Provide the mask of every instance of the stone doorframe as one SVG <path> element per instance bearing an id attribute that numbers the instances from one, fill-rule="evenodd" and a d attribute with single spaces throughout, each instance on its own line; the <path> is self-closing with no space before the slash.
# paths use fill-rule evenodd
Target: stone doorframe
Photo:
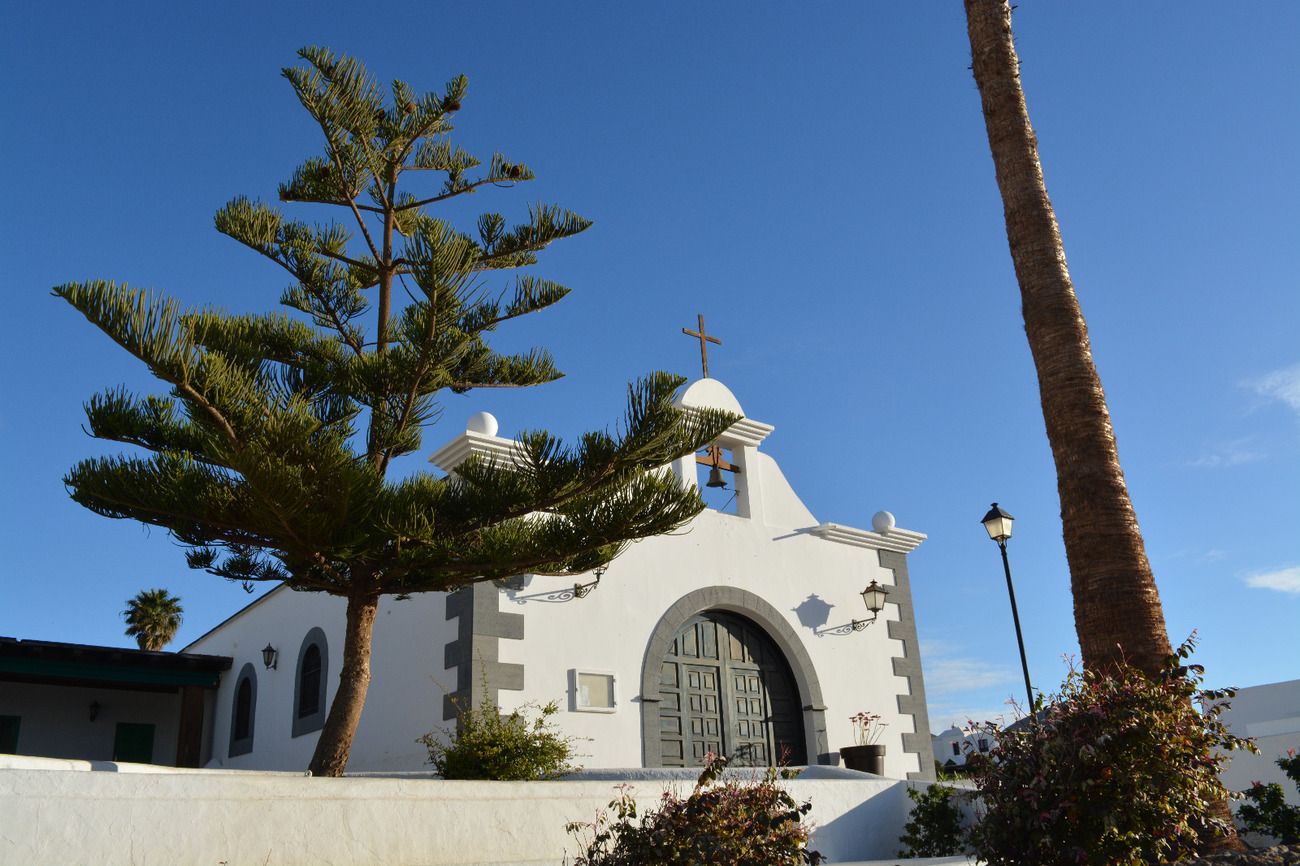
<path id="1" fill-rule="evenodd" d="M 794 630 L 779 611 L 760 597 L 748 591 L 726 586 L 714 586 L 696 590 L 682 597 L 665 612 L 651 633 L 643 663 L 641 688 L 643 767 L 663 767 L 660 734 L 660 680 L 662 663 L 679 631 L 692 617 L 711 610 L 722 610 L 743 616 L 762 628 L 781 651 L 794 676 L 803 713 L 806 747 L 810 750 L 805 759 L 818 764 L 831 764 L 827 744 L 825 709 L 821 688 L 809 655 Z"/>

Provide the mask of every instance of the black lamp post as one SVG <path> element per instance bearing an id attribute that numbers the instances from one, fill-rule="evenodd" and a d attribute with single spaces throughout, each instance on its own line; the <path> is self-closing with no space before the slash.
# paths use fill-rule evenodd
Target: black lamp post
<path id="1" fill-rule="evenodd" d="M 1028 700 L 1027 711 L 1032 719 L 1034 712 L 1034 698 L 1027 663 L 1007 552 L 1006 541 L 1011 537 L 1014 518 L 1002 509 L 994 501 L 990 510 L 981 521 L 989 535 L 999 546 L 1005 573 Z"/>

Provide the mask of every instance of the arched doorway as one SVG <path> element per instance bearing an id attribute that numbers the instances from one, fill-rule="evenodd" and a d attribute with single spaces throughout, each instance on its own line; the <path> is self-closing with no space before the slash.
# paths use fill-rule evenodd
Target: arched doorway
<path id="1" fill-rule="evenodd" d="M 774 641 L 755 623 L 734 613 L 711 609 L 692 617 L 678 630 L 661 661 L 659 689 L 660 754 L 663 766 L 701 766 L 708 751 L 728 755 L 734 765 L 768 766 L 784 762 L 803 764 L 805 757 L 804 722 L 798 688 L 788 662 Z"/>

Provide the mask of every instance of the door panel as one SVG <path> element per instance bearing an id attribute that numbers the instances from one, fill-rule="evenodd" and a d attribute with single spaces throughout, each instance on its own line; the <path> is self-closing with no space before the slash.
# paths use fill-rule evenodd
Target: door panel
<path id="1" fill-rule="evenodd" d="M 702 766 L 708 752 L 728 755 L 736 765 L 768 766 L 783 760 L 798 764 L 806 760 L 801 706 L 795 681 L 780 650 L 758 626 L 736 615 L 711 611 L 688 621 L 673 643 L 662 665 L 660 715 L 661 755 L 665 766 Z"/>

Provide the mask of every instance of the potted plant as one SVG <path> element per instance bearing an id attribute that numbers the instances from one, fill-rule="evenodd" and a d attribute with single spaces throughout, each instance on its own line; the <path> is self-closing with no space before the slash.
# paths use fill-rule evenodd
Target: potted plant
<path id="1" fill-rule="evenodd" d="M 864 711 L 849 717 L 854 729 L 855 745 L 841 748 L 840 753 L 846 768 L 884 776 L 884 766 L 885 746 L 878 742 L 887 723 L 883 722 L 880 714 Z"/>

